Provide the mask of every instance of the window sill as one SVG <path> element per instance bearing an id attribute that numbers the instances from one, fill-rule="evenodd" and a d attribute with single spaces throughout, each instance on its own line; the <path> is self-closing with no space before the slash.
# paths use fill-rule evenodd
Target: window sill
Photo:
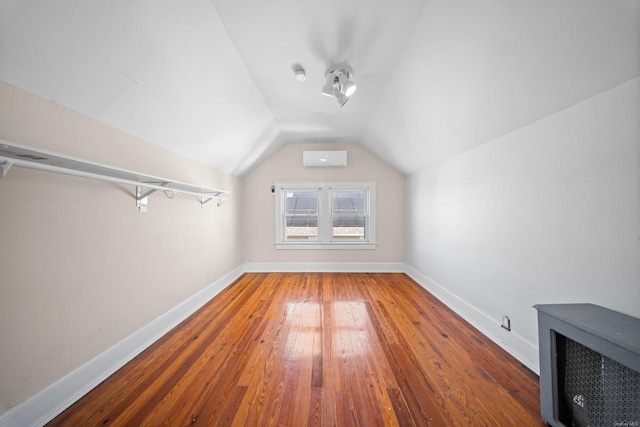
<path id="1" fill-rule="evenodd" d="M 356 243 L 354 242 L 346 243 L 342 242 L 328 243 L 324 243 L 310 242 L 306 243 L 296 242 L 280 242 L 275 244 L 275 248 L 278 250 L 352 250 L 373 250 L 377 248 L 377 243 L 365 242 L 360 242 Z"/>

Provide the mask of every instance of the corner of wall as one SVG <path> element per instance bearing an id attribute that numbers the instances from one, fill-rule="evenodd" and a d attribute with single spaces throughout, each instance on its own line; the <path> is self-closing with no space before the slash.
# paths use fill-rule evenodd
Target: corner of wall
<path id="1" fill-rule="evenodd" d="M 0 427 L 11 427 L 40 426 L 46 424 L 119 369 L 209 301 L 233 282 L 244 273 L 244 266 L 240 265 L 205 288 L 181 303 L 113 346 L 44 389 L 0 416 Z"/>
<path id="2" fill-rule="evenodd" d="M 502 330 L 496 322 L 484 313 L 457 295 L 453 294 L 444 287 L 411 266 L 406 265 L 406 274 L 468 322 L 479 331 L 514 357 L 535 373 L 539 375 L 539 368 L 538 347 L 515 333 Z"/>

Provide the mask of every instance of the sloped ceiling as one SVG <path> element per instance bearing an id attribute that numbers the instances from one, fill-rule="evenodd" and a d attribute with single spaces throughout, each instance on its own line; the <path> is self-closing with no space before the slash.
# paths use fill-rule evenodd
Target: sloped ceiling
<path id="1" fill-rule="evenodd" d="M 467 0 L 463 1 L 391 0 L 314 1 L 306 0 L 4 0 L 0 5 L 0 79 L 147 140 L 236 175 L 243 175 L 286 143 L 333 142 L 359 142 L 407 175 L 487 142 L 640 75 L 640 2 L 633 0 L 572 1 L 568 0 Z M 343 108 L 320 94 L 326 68 L 338 62 L 352 66 L 358 91 Z M 306 68 L 308 80 L 296 82 L 292 66 L 297 63 Z"/>
<path id="2" fill-rule="evenodd" d="M 640 1 L 567 1 L 561 0 L 499 1 L 429 1 L 388 85 L 364 132 L 363 139 L 367 147 L 407 175 L 493 140 L 605 91 L 640 75 Z"/>

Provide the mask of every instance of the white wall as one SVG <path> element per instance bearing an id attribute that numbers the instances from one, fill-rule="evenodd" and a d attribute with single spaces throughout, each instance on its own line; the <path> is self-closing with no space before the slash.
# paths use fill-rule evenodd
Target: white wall
<path id="1" fill-rule="evenodd" d="M 239 216 L 242 180 L 185 158 L 38 97 L 0 82 L 0 138 L 15 142 L 118 167 L 233 192 L 221 208 L 213 202 L 201 207 L 197 198 L 177 195 L 170 201 L 160 192 L 149 196 L 149 212 L 138 213 L 134 200 L 135 188 L 97 181 L 13 167 L 0 182 L 0 415 L 109 348 L 242 264 Z"/>
<path id="2" fill-rule="evenodd" d="M 273 263 L 283 264 L 300 263 L 404 263 L 404 176 L 399 173 L 358 144 L 288 144 L 244 178 L 243 221 L 245 261 L 250 264 Z M 377 250 L 276 250 L 274 246 L 275 240 L 275 199 L 271 192 L 271 186 L 277 181 L 377 181 Z M 346 168 L 316 169 L 305 169 L 302 165 L 302 154 L 304 150 L 344 150 L 348 151 L 348 164 Z"/>
<path id="3" fill-rule="evenodd" d="M 537 369 L 537 316 L 533 304 L 591 302 L 640 318 L 640 79 L 636 78 L 601 94 L 407 178 L 407 263 L 422 282 L 531 366 Z M 511 317 L 513 331 L 509 333 L 498 327 L 502 313 Z"/>

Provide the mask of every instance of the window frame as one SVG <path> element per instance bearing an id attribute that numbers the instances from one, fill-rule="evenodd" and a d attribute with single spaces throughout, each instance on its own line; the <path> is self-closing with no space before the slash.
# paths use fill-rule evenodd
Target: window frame
<path id="1" fill-rule="evenodd" d="M 275 182 L 275 249 L 357 249 L 372 250 L 377 248 L 376 235 L 376 181 L 333 181 L 329 182 Z M 333 238 L 333 223 L 332 194 L 336 191 L 365 191 L 365 233 L 363 240 L 353 241 Z M 318 231 L 316 240 L 287 240 L 286 233 L 286 193 L 298 191 L 314 190 L 318 190 Z"/>

